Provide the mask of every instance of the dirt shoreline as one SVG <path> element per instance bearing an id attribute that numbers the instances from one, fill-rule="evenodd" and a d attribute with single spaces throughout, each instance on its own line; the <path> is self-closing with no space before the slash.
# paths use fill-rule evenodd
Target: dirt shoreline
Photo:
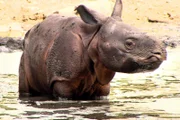
<path id="1" fill-rule="evenodd" d="M 1 0 L 0 3 L 0 51 L 3 51 L 2 49 L 6 49 L 4 51 L 10 51 L 18 49 L 22 47 L 20 43 L 15 42 L 16 46 L 18 44 L 19 46 L 14 47 L 6 45 L 2 45 L 2 41 L 7 39 L 8 36 L 11 41 L 18 40 L 22 40 L 27 30 L 29 30 L 31 27 L 40 22 L 44 19 L 49 15 L 55 12 L 65 16 L 75 16 L 74 11 L 75 6 L 80 4 L 84 4 L 90 8 L 100 12 L 108 16 L 111 14 L 115 0 L 56 0 L 51 0 L 47 2 L 40 0 L 13 0 L 9 1 L 5 0 Z M 167 46 L 174 47 L 180 44 L 180 23 L 179 25 L 180 17 L 179 13 L 180 9 L 180 4 L 179 0 L 151 0 L 151 2 L 146 1 L 142 0 L 123 0 L 123 12 L 122 17 L 124 22 L 134 26 L 157 37 L 159 39 L 163 41 Z"/>
<path id="2" fill-rule="evenodd" d="M 67 16 L 75 16 L 74 11 L 75 6 L 79 5 L 80 4 L 84 4 L 92 9 L 93 9 L 108 16 L 109 15 L 111 14 L 115 0 L 51 0 L 46 2 L 41 0 L 13 0 L 9 1 L 5 0 L 1 0 L 0 3 L 0 36 L 5 37 L 19 37 L 24 36 L 25 32 L 32 27 L 32 26 L 41 21 L 47 16 L 55 12 L 59 12 L 59 14 Z M 151 2 L 150 2 L 143 0 L 122 0 L 123 2 L 123 12 L 122 17 L 124 22 L 139 27 L 137 28 L 142 28 L 146 27 L 151 26 L 152 22 L 153 24 L 160 23 L 170 25 L 178 25 L 180 20 L 180 13 L 179 15 L 180 8 L 180 4 L 179 0 L 151 0 Z M 158 29 L 158 24 L 156 26 Z"/>

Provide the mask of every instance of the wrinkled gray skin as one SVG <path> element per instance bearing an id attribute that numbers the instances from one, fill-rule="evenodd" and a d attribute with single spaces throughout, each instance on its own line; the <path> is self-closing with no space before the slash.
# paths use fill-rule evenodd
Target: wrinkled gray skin
<path id="1" fill-rule="evenodd" d="M 149 36 L 145 33 L 140 32 L 139 30 L 126 24 L 121 21 L 122 4 L 121 0 L 117 0 L 111 17 L 106 17 L 81 5 L 76 8 L 77 13 L 80 14 L 81 18 L 77 17 L 63 17 L 57 14 L 50 15 L 42 22 L 36 25 L 26 33 L 25 37 L 23 54 L 21 60 L 19 71 L 19 89 L 20 95 L 27 93 L 35 95 L 43 94 L 48 95 L 71 99 L 92 99 L 108 95 L 110 90 L 110 82 L 116 72 L 132 73 L 156 70 L 166 57 L 166 51 L 159 41 L 154 38 Z"/>

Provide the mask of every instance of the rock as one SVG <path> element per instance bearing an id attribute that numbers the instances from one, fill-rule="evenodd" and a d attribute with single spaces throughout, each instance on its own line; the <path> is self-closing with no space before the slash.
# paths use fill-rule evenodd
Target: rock
<path id="1" fill-rule="evenodd" d="M 22 50 L 23 48 L 23 39 L 22 38 L 18 38 L 6 37 L 2 38 L 4 37 L 0 37 L 0 52 L 13 52 L 15 50 Z"/>
<path id="2" fill-rule="evenodd" d="M 12 52 L 12 50 L 4 46 L 0 46 L 0 52 L 3 52 L 8 53 Z"/>
<path id="3" fill-rule="evenodd" d="M 163 42 L 166 47 L 169 47 L 174 48 L 180 45 L 180 36 L 172 36 L 174 37 L 168 36 L 167 35 L 160 38 L 160 40 L 161 38 Z"/>
<path id="4" fill-rule="evenodd" d="M 168 41 L 164 40 L 163 42 L 165 45 L 165 46 L 173 48 L 177 47 L 178 43 L 177 45 L 177 42 L 173 41 Z"/>
<path id="5" fill-rule="evenodd" d="M 147 17 L 147 21 L 151 23 L 166 23 L 168 22 L 160 20 L 148 18 Z"/>
<path id="6" fill-rule="evenodd" d="M 16 39 L 10 38 L 9 39 L 7 42 L 6 47 L 12 49 L 12 50 L 16 50 L 21 49 L 21 51 L 23 47 L 22 43 L 22 40 L 20 39 L 14 38 Z"/>
<path id="7" fill-rule="evenodd" d="M 6 45 L 8 40 L 10 40 L 5 38 L 7 37 L 4 38 L 0 37 L 0 46 Z"/>

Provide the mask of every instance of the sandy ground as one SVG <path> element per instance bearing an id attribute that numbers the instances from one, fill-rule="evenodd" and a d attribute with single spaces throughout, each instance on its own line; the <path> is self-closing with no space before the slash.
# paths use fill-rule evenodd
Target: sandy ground
<path id="1" fill-rule="evenodd" d="M 63 15 L 70 16 L 74 15 L 74 7 L 80 4 L 84 4 L 91 8 L 100 12 L 108 16 L 109 15 L 111 14 L 115 0 L 47 0 L 49 1 L 41 0 L 0 0 L 0 36 L 21 37 L 23 37 L 25 32 L 32 27 L 32 26 L 41 21 L 47 16 L 53 13 L 58 11 L 59 13 Z M 145 0 L 123 0 L 123 21 L 129 24 L 142 28 L 146 27 L 147 28 L 153 26 L 158 28 L 159 24 L 153 23 L 154 24 L 148 22 L 148 19 L 161 21 L 168 25 L 179 25 L 178 21 L 180 21 L 180 4 L 179 0 L 153 0 L 149 1 Z M 156 31 L 161 30 L 160 28 Z"/>

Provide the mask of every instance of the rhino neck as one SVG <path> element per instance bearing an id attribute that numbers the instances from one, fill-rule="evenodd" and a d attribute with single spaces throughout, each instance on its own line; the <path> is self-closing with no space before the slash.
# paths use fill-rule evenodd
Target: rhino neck
<path id="1" fill-rule="evenodd" d="M 84 23 L 84 25 L 83 23 L 80 27 L 80 32 L 78 33 L 80 37 L 82 40 L 83 44 L 86 49 L 88 49 L 89 46 L 91 42 L 94 38 L 100 29 L 101 27 L 101 25 L 94 25 L 96 26 L 89 25 Z"/>
<path id="2" fill-rule="evenodd" d="M 88 54 L 93 63 L 93 70 L 96 75 L 97 78 L 96 78 L 98 82 L 102 85 L 108 84 L 111 81 L 115 74 L 115 72 L 111 70 L 104 66 L 104 65 L 100 60 L 98 52 L 98 48 L 97 46 L 99 45 L 97 45 L 99 37 L 99 36 L 98 32 L 94 37 L 92 41 L 89 43 L 88 50 Z"/>

